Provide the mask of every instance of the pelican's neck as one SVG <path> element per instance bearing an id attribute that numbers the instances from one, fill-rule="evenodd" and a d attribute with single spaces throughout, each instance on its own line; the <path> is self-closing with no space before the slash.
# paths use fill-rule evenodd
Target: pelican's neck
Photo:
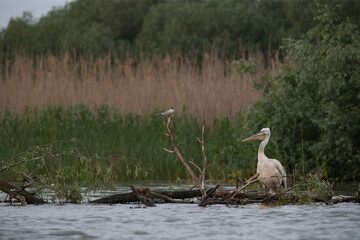
<path id="1" fill-rule="evenodd" d="M 266 157 L 264 151 L 265 147 L 269 141 L 269 138 L 271 137 L 267 136 L 266 137 L 260 144 L 258 152 L 258 160 L 260 161 L 264 159 L 266 159 Z"/>

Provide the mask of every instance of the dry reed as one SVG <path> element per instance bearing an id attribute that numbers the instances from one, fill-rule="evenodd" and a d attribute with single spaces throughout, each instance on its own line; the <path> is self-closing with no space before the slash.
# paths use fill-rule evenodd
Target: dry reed
<path id="1" fill-rule="evenodd" d="M 11 63 L 7 62 L 0 70 L 0 111 L 7 109 L 11 110 L 22 111 L 25 106 L 33 106 L 43 107 L 47 105 L 62 104 L 66 106 L 76 104 L 80 102 L 92 107 L 104 104 L 114 107 L 122 113 L 134 112 L 142 114 L 154 111 L 156 109 L 166 109 L 172 106 L 181 113 L 184 106 L 186 106 L 186 113 L 207 120 L 211 120 L 215 117 L 220 118 L 225 116 L 234 117 L 239 110 L 244 109 L 258 99 L 261 93 L 250 88 L 251 82 L 260 78 L 264 66 L 260 66 L 260 72 L 254 75 L 241 74 L 232 69 L 228 61 L 220 59 L 212 54 L 205 54 L 201 64 L 197 63 L 195 59 L 185 58 L 180 56 L 160 58 L 154 57 L 150 60 L 137 61 L 131 58 L 122 61 L 108 57 L 91 60 L 74 59 L 67 55 L 63 57 L 48 56 L 29 58 L 19 56 Z M 276 58 L 270 65 L 270 72 L 274 72 L 279 66 L 279 62 Z M 263 62 L 259 56 L 255 58 Z"/>

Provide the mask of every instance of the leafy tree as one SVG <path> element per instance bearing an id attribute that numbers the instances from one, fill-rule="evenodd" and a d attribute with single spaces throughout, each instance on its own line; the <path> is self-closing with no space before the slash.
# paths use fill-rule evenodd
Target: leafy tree
<path id="1" fill-rule="evenodd" d="M 107 55 L 111 52 L 121 56 L 128 54 L 139 54 L 139 49 L 145 50 L 145 54 L 165 54 L 175 52 L 184 54 L 197 52 L 200 57 L 204 53 L 216 49 L 221 56 L 228 58 L 233 58 L 248 51 L 252 51 L 255 47 L 266 54 L 278 49 L 284 37 L 298 38 L 313 26 L 312 20 L 317 11 L 317 2 L 325 2 L 332 6 L 339 4 L 337 14 L 344 20 L 348 16 L 354 24 L 359 24 L 360 1 L 322 0 L 311 0 L 307 1 L 297 0 L 281 1 L 277 0 L 255 1 L 222 0 L 188 1 L 177 0 L 173 1 L 157 0 L 108 0 L 104 1 L 90 0 L 78 0 L 67 4 L 63 7 L 55 8 L 38 21 L 34 20 L 31 14 L 27 13 L 21 18 L 12 19 L 7 28 L 0 33 L 0 56 L 10 57 L 20 52 L 31 56 L 50 53 L 56 55 L 74 51 L 78 55 L 97 57 Z"/>
<path id="2" fill-rule="evenodd" d="M 287 39 L 286 45 L 290 58 L 296 67 L 285 66 L 272 78 L 268 79 L 262 83 L 264 94 L 260 101 L 253 106 L 249 113 L 248 124 L 251 129 L 260 129 L 266 126 L 271 127 L 274 139 L 278 143 L 276 150 L 278 157 L 284 161 L 288 169 L 295 173 L 299 174 L 304 165 L 306 172 L 316 170 L 328 177 L 336 177 L 345 180 L 354 179 L 360 177 L 360 78 L 360 39 L 359 28 L 348 20 L 343 21 L 329 8 L 325 7 L 316 19 L 317 24 L 303 37 L 299 40 Z"/>

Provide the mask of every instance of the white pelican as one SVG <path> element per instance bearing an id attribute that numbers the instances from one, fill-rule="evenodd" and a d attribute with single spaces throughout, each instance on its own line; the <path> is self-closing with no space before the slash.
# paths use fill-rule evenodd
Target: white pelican
<path id="1" fill-rule="evenodd" d="M 275 159 L 269 159 L 264 153 L 265 147 L 269 141 L 271 133 L 269 128 L 263 128 L 260 132 L 250 137 L 241 141 L 244 142 L 255 140 L 261 140 L 258 152 L 258 156 L 257 171 L 259 180 L 263 187 L 265 192 L 268 189 L 270 189 L 270 193 L 275 194 L 278 190 L 282 183 L 286 190 L 286 173 L 283 167 L 279 161 Z"/>

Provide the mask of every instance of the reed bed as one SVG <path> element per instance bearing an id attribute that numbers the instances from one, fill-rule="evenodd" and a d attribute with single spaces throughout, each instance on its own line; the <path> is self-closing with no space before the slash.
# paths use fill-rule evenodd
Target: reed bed
<path id="1" fill-rule="evenodd" d="M 31 58 L 18 56 L 11 62 L 6 62 L 0 70 L 0 112 L 6 109 L 21 112 L 26 106 L 37 107 L 44 107 L 48 105 L 58 105 L 69 106 L 82 103 L 92 108 L 105 104 L 116 109 L 122 114 L 131 113 L 145 114 L 158 109 L 167 109 L 172 106 L 177 110 L 186 110 L 186 113 L 198 118 L 211 121 L 214 117 L 219 118 L 226 116 L 233 118 L 239 110 L 244 109 L 258 99 L 261 93 L 251 88 L 251 83 L 259 79 L 266 66 L 260 65 L 258 74 L 252 75 L 239 73 L 231 68 L 229 61 L 221 59 L 214 54 L 205 54 L 199 64 L 196 58 L 177 56 L 173 57 L 167 56 L 163 58 L 157 57 L 139 60 L 132 58 L 123 61 L 109 57 L 85 60 L 73 58 L 68 54 L 62 57 L 50 56 L 40 56 Z M 273 59 L 268 70 L 273 73 L 279 66 L 279 59 Z M 264 62 L 260 54 L 252 56 L 258 60 Z"/>
<path id="2" fill-rule="evenodd" d="M 110 57 L 86 60 L 73 58 L 68 55 L 61 57 L 45 56 L 30 58 L 18 56 L 12 61 L 5 62 L 0 70 L 0 158 L 4 163 L 13 156 L 34 146 L 58 140 L 77 139 L 88 156 L 96 155 L 101 157 L 115 169 L 119 180 L 148 179 L 174 180 L 178 178 L 187 179 L 187 173 L 175 156 L 165 153 L 161 148 L 170 146 L 167 138 L 161 134 L 166 128 L 166 120 L 154 114 L 156 110 L 174 107 L 176 112 L 173 122 L 173 130 L 177 140 L 184 143 L 180 149 L 186 159 L 201 163 L 201 148 L 195 138 L 201 136 L 201 121 L 206 120 L 205 146 L 208 159 L 208 173 L 210 179 L 226 179 L 228 174 L 241 170 L 243 176 L 252 176 L 256 163 L 255 151 L 245 153 L 245 148 L 239 148 L 237 138 L 246 137 L 238 134 L 233 122 L 241 125 L 241 110 L 245 110 L 249 105 L 258 99 L 261 93 L 252 89 L 251 84 L 259 79 L 265 69 L 264 65 L 259 66 L 258 73 L 251 75 L 238 72 L 231 68 L 229 61 L 220 59 L 213 54 L 205 54 L 201 63 L 195 58 L 185 58 L 180 56 L 137 60 L 132 58 L 122 61 Z M 268 71 L 275 72 L 281 63 L 276 59 L 271 61 Z M 251 58 L 263 62 L 261 58 L 255 55 Z"/>
<path id="3" fill-rule="evenodd" d="M 82 104 L 78 104 L 74 106 L 65 107 L 60 105 L 46 107 L 42 109 L 34 108 L 27 108 L 21 113 L 10 111 L 0 112 L 0 169 L 5 166 L 7 161 L 17 154 L 23 152 L 32 147 L 52 142 L 56 140 L 65 140 L 76 139 L 83 154 L 90 157 L 96 155 L 113 168 L 117 174 L 116 180 L 150 179 L 154 180 L 158 179 L 165 180 L 187 179 L 187 173 L 179 160 L 173 155 L 165 152 L 162 147 L 171 148 L 170 140 L 162 134 L 166 129 L 167 119 L 151 113 L 146 115 L 130 114 L 121 115 L 119 111 L 106 105 L 99 106 L 95 111 Z M 255 151 L 245 154 L 248 148 L 239 148 L 235 128 L 231 125 L 228 117 L 221 120 L 216 120 L 206 127 L 205 134 L 205 145 L 208 161 L 208 174 L 211 179 L 226 179 L 228 173 L 241 169 L 247 176 L 251 176 L 256 163 Z M 184 144 L 179 148 L 186 160 L 192 160 L 201 166 L 202 160 L 201 145 L 197 142 L 196 137 L 201 137 L 201 128 L 202 122 L 190 116 L 174 116 L 172 126 L 174 135 L 177 141 Z M 36 162 L 33 164 L 29 169 L 36 168 Z M 68 164 L 77 164 L 75 161 Z"/>

